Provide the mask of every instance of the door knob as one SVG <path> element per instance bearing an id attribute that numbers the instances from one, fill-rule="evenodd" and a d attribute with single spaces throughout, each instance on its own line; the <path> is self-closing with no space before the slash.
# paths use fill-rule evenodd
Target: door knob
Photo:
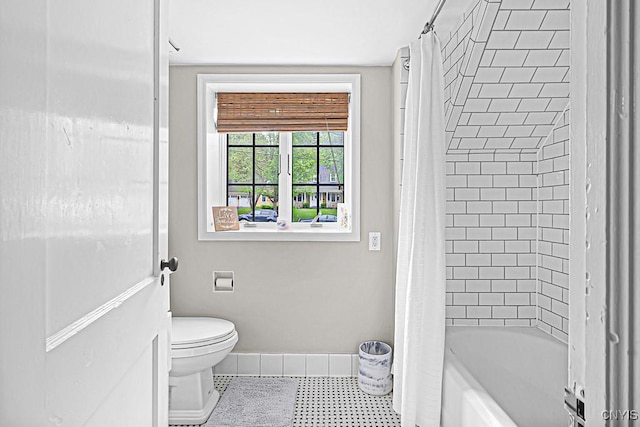
<path id="1" fill-rule="evenodd" d="M 178 267 L 178 261 L 177 257 L 173 257 L 168 261 L 164 260 L 161 260 L 161 266 L 160 264 L 161 271 L 168 267 L 171 272 L 174 272 L 176 271 Z"/>

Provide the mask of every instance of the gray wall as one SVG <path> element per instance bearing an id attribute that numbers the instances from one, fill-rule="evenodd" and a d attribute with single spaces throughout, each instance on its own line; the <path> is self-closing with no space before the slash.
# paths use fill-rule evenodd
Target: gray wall
<path id="1" fill-rule="evenodd" d="M 170 67 L 170 127 L 169 248 L 171 256 L 180 257 L 180 267 L 171 280 L 171 306 L 174 316 L 214 316 L 234 321 L 239 332 L 240 338 L 234 352 L 355 353 L 359 343 L 368 339 L 378 339 L 391 343 L 393 336 L 392 220 L 393 214 L 392 165 L 392 75 L 389 67 Z M 213 242 L 197 240 L 197 189 L 196 158 L 197 132 L 196 77 L 197 73 L 359 73 L 361 77 L 361 242 Z M 212 274 L 214 270 L 234 270 L 236 287 L 233 294 L 212 293 Z M 382 251 L 369 253 L 367 238 L 369 231 L 382 231 Z"/>

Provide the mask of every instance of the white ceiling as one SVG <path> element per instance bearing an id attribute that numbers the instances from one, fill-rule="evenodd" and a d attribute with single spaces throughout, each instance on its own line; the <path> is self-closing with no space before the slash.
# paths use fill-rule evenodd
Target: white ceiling
<path id="1" fill-rule="evenodd" d="M 391 65 L 397 50 L 416 39 L 435 8 L 437 0 L 323 0 L 317 1 L 289 0 L 171 0 L 170 5 L 170 36 L 181 50 L 170 54 L 170 64 L 265 65 Z M 450 30 L 473 0 L 448 0 L 436 23 L 438 29 Z"/>

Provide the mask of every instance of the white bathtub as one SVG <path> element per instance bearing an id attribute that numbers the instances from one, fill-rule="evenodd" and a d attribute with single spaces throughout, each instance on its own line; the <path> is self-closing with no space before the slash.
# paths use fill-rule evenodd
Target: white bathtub
<path id="1" fill-rule="evenodd" d="M 516 426 L 523 427 L 558 427 L 567 425 L 567 414 L 563 407 L 563 391 L 567 381 L 567 346 L 538 329 L 530 327 L 448 327 L 446 335 L 445 363 L 443 381 L 442 427 Z"/>

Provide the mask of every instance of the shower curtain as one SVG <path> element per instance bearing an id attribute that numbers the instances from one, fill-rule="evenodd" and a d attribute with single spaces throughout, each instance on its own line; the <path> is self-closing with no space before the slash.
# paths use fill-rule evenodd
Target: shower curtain
<path id="1" fill-rule="evenodd" d="M 432 31 L 410 45 L 410 67 L 406 107 L 404 153 L 398 244 L 396 283 L 394 382 L 393 408 L 400 414 L 402 427 L 422 427 L 439 426 L 440 420 L 445 331 L 445 289 L 446 283 L 445 258 L 445 151 L 443 74 L 439 40 Z"/>

